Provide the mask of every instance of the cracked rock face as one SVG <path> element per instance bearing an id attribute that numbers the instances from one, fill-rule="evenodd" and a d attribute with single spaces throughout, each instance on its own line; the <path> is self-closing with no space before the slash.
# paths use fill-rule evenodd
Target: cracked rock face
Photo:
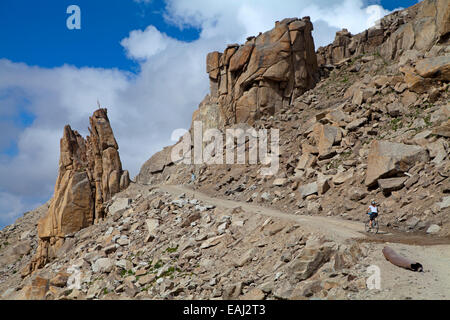
<path id="1" fill-rule="evenodd" d="M 47 215 L 38 222 L 38 232 L 39 242 L 36 255 L 30 265 L 23 271 L 24 276 L 44 265 L 51 259 L 55 257 L 55 252 L 63 245 L 65 236 L 78 231 L 105 217 L 105 209 L 103 203 L 111 199 L 114 194 L 127 188 L 130 182 L 128 171 L 123 171 L 118 151 L 118 146 L 109 122 L 106 109 L 97 109 L 90 119 L 89 135 L 85 140 L 77 131 L 73 131 L 69 125 L 65 125 L 63 136 L 60 142 L 60 157 L 58 175 L 52 200 Z"/>
<path id="2" fill-rule="evenodd" d="M 284 106 L 290 105 L 295 98 L 314 86 L 317 81 L 317 73 L 318 69 L 313 40 L 311 33 L 313 27 L 308 16 L 300 20 L 296 18 L 283 20 L 276 23 L 274 29 L 250 38 L 244 45 L 229 45 L 222 54 L 216 51 L 208 54 L 206 63 L 210 81 L 210 93 L 200 105 L 199 109 L 193 114 L 193 121 L 203 121 L 205 129 L 212 128 L 222 128 L 227 125 L 239 123 L 252 123 L 263 115 L 271 115 Z"/>
<path id="3" fill-rule="evenodd" d="M 404 54 L 408 55 L 414 53 L 425 52 L 429 50 L 436 44 L 441 44 L 445 42 L 450 31 L 449 6 L 448 1 L 444 0 L 426 0 L 407 9 L 393 13 L 382 18 L 377 25 L 354 36 L 346 29 L 337 32 L 334 42 L 324 47 L 318 48 L 317 57 L 319 66 L 337 64 L 344 59 L 369 52 L 378 52 L 386 59 L 395 59 Z"/>
<path id="4" fill-rule="evenodd" d="M 95 192 L 94 196 L 95 202 L 95 219 L 104 218 L 104 210 L 103 203 L 111 199 L 113 195 L 127 188 L 129 184 L 129 172 L 123 170 L 118 151 L 119 147 L 116 141 L 109 122 L 106 109 L 98 109 L 90 119 L 90 136 L 87 137 L 87 150 L 88 164 L 91 183 L 94 185 Z"/>
<path id="5" fill-rule="evenodd" d="M 215 51 L 208 54 L 206 60 L 206 70 L 209 75 L 210 83 L 210 94 L 205 97 L 193 114 L 192 121 L 201 121 L 203 132 L 211 128 L 220 129 L 236 124 L 243 123 L 252 124 L 263 116 L 270 116 L 282 108 L 291 105 L 296 98 L 315 86 L 319 76 L 314 43 L 311 33 L 313 26 L 308 16 L 301 19 L 293 18 L 285 19 L 276 23 L 274 28 L 255 37 L 250 37 L 246 43 L 242 45 L 235 44 L 227 46 L 223 53 Z M 137 178 L 137 182 L 144 183 L 150 183 L 149 177 L 154 174 L 162 172 L 164 168 L 172 164 L 171 157 L 172 146 L 165 149 L 155 154 L 143 165 Z"/>

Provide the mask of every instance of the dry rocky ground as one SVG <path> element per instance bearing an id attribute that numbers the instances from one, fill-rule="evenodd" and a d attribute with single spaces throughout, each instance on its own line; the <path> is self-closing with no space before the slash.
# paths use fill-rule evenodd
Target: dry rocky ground
<path id="1" fill-rule="evenodd" d="M 383 225 L 405 231 L 427 231 L 431 225 L 440 225 L 440 235 L 449 235 L 450 187 L 450 163 L 448 158 L 449 142 L 448 137 L 432 133 L 450 116 L 450 108 L 447 83 L 438 87 L 439 96 L 432 103 L 428 94 L 419 94 L 409 91 L 397 92 L 389 70 L 396 70 L 398 64 L 394 61 L 389 65 L 378 55 L 369 55 L 355 58 L 332 70 L 329 77 L 320 81 L 315 88 L 307 92 L 293 105 L 268 118 L 257 120 L 253 126 L 258 129 L 271 127 L 280 128 L 280 169 L 276 176 L 266 177 L 257 174 L 262 165 L 205 165 L 194 168 L 197 175 L 196 187 L 212 195 L 261 204 L 304 214 L 339 216 L 346 219 L 362 220 L 372 198 L 381 204 L 382 221 Z M 152 176 L 152 182 L 166 182 L 170 184 L 182 184 L 190 181 L 191 166 L 177 165 L 167 167 L 163 172 Z M 366 103 L 353 102 L 350 92 L 363 85 L 372 95 Z M 368 188 L 365 183 L 371 171 L 377 178 L 389 172 L 395 172 L 384 179 L 377 179 L 378 185 Z M 397 167 L 406 163 L 406 169 L 396 171 L 378 165 L 377 158 L 385 163 L 394 162 Z M 325 152 L 330 153 L 321 160 L 320 149 L 322 143 L 328 145 Z M 318 130 L 340 128 L 330 134 L 331 138 Z M 356 62 L 361 67 L 359 72 L 352 71 Z M 401 108 L 393 113 L 388 109 L 395 106 Z"/>
<path id="2" fill-rule="evenodd" d="M 247 203 L 214 198 L 185 186 L 147 186 L 132 184 L 128 189 L 116 195 L 109 204 L 107 219 L 69 236 L 56 259 L 29 277 L 21 279 L 20 268 L 31 259 L 32 253 L 28 246 L 34 237 L 25 227 L 34 225 L 43 208 L 27 214 L 16 224 L 2 230 L 2 242 L 8 242 L 0 259 L 9 259 L 0 272 L 2 299 L 244 299 L 301 299 L 314 298 L 337 299 L 449 299 L 450 289 L 447 268 L 450 258 L 450 245 L 416 246 L 392 243 L 388 244 L 400 253 L 417 259 L 425 265 L 424 273 L 416 273 L 396 267 L 385 260 L 381 252 L 384 243 L 355 240 L 365 238 L 363 224 L 342 219 L 295 215 Z M 365 284 L 369 276 L 367 269 L 372 264 L 381 268 L 381 289 L 369 290 Z M 81 271 L 81 288 L 68 289 L 70 269 L 73 265 Z"/>
<path id="3" fill-rule="evenodd" d="M 450 299 L 450 157 L 450 120 L 449 87 L 450 73 L 449 18 L 450 10 L 447 0 L 425 0 L 414 6 L 383 18 L 379 26 L 353 36 L 345 30 L 338 32 L 333 43 L 314 52 L 309 18 L 287 19 L 276 23 L 274 29 L 249 39 L 244 45 L 229 45 L 223 53 L 213 52 L 207 56 L 207 70 L 211 83 L 211 91 L 193 115 L 193 121 L 202 121 L 206 128 L 231 128 L 280 129 L 279 171 L 273 176 L 261 175 L 262 165 L 196 165 L 174 164 L 169 156 L 174 145 L 154 155 L 145 163 L 136 179 L 128 187 L 128 173 L 122 169 L 117 146 L 105 111 L 96 111 L 91 121 L 91 137 L 85 140 L 70 130 L 62 138 L 59 174 L 53 199 L 0 231 L 0 298 L 5 299 L 395 299 Z M 381 250 L 387 245 L 403 255 L 424 264 L 424 272 L 420 273 L 396 267 L 384 258 Z M 380 233 L 376 235 L 365 233 L 366 209 L 373 198 L 380 204 Z M 371 290 L 367 287 L 368 267 L 379 266 L 382 287 Z M 80 192 L 78 183 L 63 183 L 66 174 L 72 182 L 81 174 L 90 192 Z M 73 208 L 71 198 L 80 200 L 87 209 Z M 250 144 L 246 140 L 245 147 L 248 156 Z M 191 184 L 191 172 L 197 175 Z M 72 286 L 74 280 L 79 280 L 79 286 Z"/>

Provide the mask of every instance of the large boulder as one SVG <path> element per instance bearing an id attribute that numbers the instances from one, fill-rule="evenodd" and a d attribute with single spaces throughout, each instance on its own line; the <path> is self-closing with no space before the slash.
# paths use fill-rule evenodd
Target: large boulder
<path id="1" fill-rule="evenodd" d="M 445 137 L 450 138 L 450 118 L 449 120 L 443 123 L 439 126 L 434 128 L 432 132 L 434 134 Z"/>
<path id="2" fill-rule="evenodd" d="M 113 261 L 111 259 L 107 258 L 99 258 L 93 263 L 91 268 L 94 273 L 109 273 L 113 269 L 114 265 Z"/>
<path id="3" fill-rule="evenodd" d="M 286 267 L 287 272 L 293 281 L 300 281 L 305 280 L 311 277 L 322 266 L 329 261 L 331 257 L 336 251 L 336 245 L 332 242 L 326 242 L 322 244 L 317 246 L 307 246 L 301 251 L 300 255 L 287 264 Z"/>
<path id="4" fill-rule="evenodd" d="M 318 124 L 314 129 L 314 134 L 318 149 L 319 153 L 319 158 L 324 159 L 328 158 L 332 156 L 336 153 L 332 148 L 333 145 L 341 141 L 342 137 L 341 130 L 337 127 L 328 125 L 324 125 Z"/>
<path id="5" fill-rule="evenodd" d="M 429 226 L 426 232 L 428 234 L 434 234 L 439 233 L 439 232 L 441 229 L 441 227 L 435 224 L 433 224 Z"/>
<path id="6" fill-rule="evenodd" d="M 442 210 L 447 208 L 450 207 L 450 196 L 445 196 L 447 197 L 443 197 L 441 202 L 436 203 L 439 209 Z"/>
<path id="7" fill-rule="evenodd" d="M 385 141 L 378 141 L 376 140 L 372 142 L 368 156 L 368 163 L 365 181 L 365 186 L 372 187 L 377 184 L 378 179 L 392 177 L 396 175 L 407 171 L 418 162 L 426 162 L 429 158 L 427 150 L 419 146 L 396 143 Z"/>
<path id="8" fill-rule="evenodd" d="M 172 164 L 171 155 L 172 147 L 167 147 L 153 155 L 150 159 L 145 162 L 141 168 L 140 172 L 136 179 L 140 183 L 147 183 L 147 178 L 154 174 L 162 172 L 166 166 Z"/>
<path id="9" fill-rule="evenodd" d="M 439 56 L 437 57 L 433 57 L 421 60 L 416 63 L 415 68 L 418 74 L 422 77 L 427 78 L 432 78 L 430 77 L 437 78 L 443 80 L 450 81 L 450 56 Z"/>
<path id="10" fill-rule="evenodd" d="M 333 176 L 332 180 L 335 185 L 339 185 L 344 183 L 353 178 L 354 174 L 354 168 L 349 168 L 351 169 L 341 172 L 340 172 Z"/>
<path id="11" fill-rule="evenodd" d="M 300 157 L 297 164 L 296 169 L 297 170 L 304 170 L 313 166 L 316 162 L 316 157 L 313 155 L 309 153 L 303 153 Z"/>
<path id="12" fill-rule="evenodd" d="M 409 66 L 405 66 L 398 69 L 404 74 L 404 78 L 403 80 L 407 86 L 409 90 L 418 93 L 424 93 L 428 91 L 432 83 L 431 79 L 424 78 L 419 75 L 415 73 L 415 69 L 414 68 Z"/>
<path id="13" fill-rule="evenodd" d="M 450 81 L 450 56 L 438 56 L 424 59 L 417 61 L 414 68 L 410 66 L 404 66 L 399 69 L 404 75 L 404 81 L 410 90 L 419 93 L 424 93 L 428 91 L 435 80 Z"/>
<path id="14" fill-rule="evenodd" d="M 19 295 L 19 298 L 27 300 L 45 300 L 46 293 L 49 291 L 50 284 L 48 279 L 41 277 L 37 276 L 32 280 L 30 285 L 24 287 L 21 291 Z"/>
<path id="15" fill-rule="evenodd" d="M 308 196 L 313 194 L 317 194 L 318 192 L 319 191 L 317 182 L 313 182 L 305 185 L 300 186 L 297 191 L 299 192 L 302 198 L 306 198 Z"/>
<path id="16" fill-rule="evenodd" d="M 403 188 L 405 183 L 408 178 L 409 177 L 398 177 L 398 178 L 378 179 L 378 184 L 380 188 L 383 192 L 388 194 L 389 193 L 393 191 L 399 190 Z"/>

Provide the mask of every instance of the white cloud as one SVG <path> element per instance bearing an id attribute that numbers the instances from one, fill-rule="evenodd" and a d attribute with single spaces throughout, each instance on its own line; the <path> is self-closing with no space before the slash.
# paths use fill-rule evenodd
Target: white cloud
<path id="1" fill-rule="evenodd" d="M 36 208 L 43 203 L 33 202 L 29 205 L 24 205 L 23 200 L 20 196 L 15 196 L 9 193 L 0 192 L 0 208 L 2 208 L 2 213 L 0 216 L 0 226 L 5 224 L 9 224 L 21 216 L 27 211 L 31 208 Z"/>
<path id="2" fill-rule="evenodd" d="M 310 16 L 315 26 L 314 35 L 317 47 L 331 42 L 338 28 L 347 27 L 353 34 L 364 30 L 373 19 L 374 12 L 387 13 L 378 6 L 364 7 L 361 0 L 346 0 L 338 2 L 330 0 L 316 2 L 295 0 L 274 1 L 264 0 L 253 0 L 245 1 L 168 0 L 165 15 L 167 21 L 180 27 L 197 27 L 201 29 L 200 39 L 190 42 L 184 42 L 170 37 L 150 25 L 144 30 L 133 30 L 121 43 L 128 57 L 139 61 L 140 69 L 138 75 L 115 69 L 87 68 L 76 68 L 68 65 L 51 69 L 30 66 L 0 59 L 0 116 L 16 112 L 22 98 L 27 100 L 27 110 L 36 116 L 33 124 L 20 132 L 16 132 L 11 136 L 17 140 L 18 154 L 13 157 L 0 156 L 0 219 L 10 222 L 21 212 L 36 206 L 36 199 L 48 199 L 52 194 L 56 176 L 59 153 L 59 143 L 64 125 L 68 123 L 85 136 L 87 132 L 88 118 L 96 108 L 97 99 L 106 107 L 120 148 L 120 153 L 124 168 L 129 169 L 133 177 L 137 174 L 141 166 L 152 154 L 173 143 L 171 134 L 174 129 L 190 127 L 192 113 L 210 89 L 204 60 L 207 53 L 214 50 L 222 50 L 230 43 L 245 41 L 246 37 L 271 29 L 275 21 L 288 17 Z M 0 134 L 6 136 L 7 125 L 1 125 Z"/>
<path id="3" fill-rule="evenodd" d="M 272 28 L 274 21 L 289 17 L 297 17 L 310 16 L 313 23 L 320 20 L 328 23 L 328 28 L 323 28 L 324 32 L 328 33 L 329 27 L 341 29 L 346 28 L 355 35 L 373 25 L 373 18 L 376 11 L 384 15 L 390 12 L 377 5 L 373 4 L 367 7 L 362 0 L 346 0 L 342 1 L 328 0 L 318 0 L 314 1 L 304 0 L 283 0 L 282 5 L 279 1 L 267 0 L 253 0 L 243 1 L 239 0 L 223 1 L 195 0 L 188 1 L 178 0 L 168 0 L 166 19 L 171 22 L 183 26 L 198 27 L 202 29 L 202 37 L 207 38 L 215 36 L 220 36 L 226 38 L 234 38 L 234 41 L 244 41 L 246 37 L 262 32 Z M 327 44 L 331 41 L 316 42 L 316 47 Z M 334 33 L 327 38 L 334 40 Z M 320 39 L 327 39 L 322 34 Z"/>
<path id="4" fill-rule="evenodd" d="M 169 37 L 165 34 L 158 31 L 154 26 L 150 25 L 144 31 L 140 30 L 135 30 L 129 33 L 129 37 L 122 40 L 121 45 L 126 48 L 127 56 L 130 58 L 140 60 L 144 60 L 148 59 L 157 54 L 163 51 L 168 49 L 171 44 L 174 45 L 177 41 Z"/>

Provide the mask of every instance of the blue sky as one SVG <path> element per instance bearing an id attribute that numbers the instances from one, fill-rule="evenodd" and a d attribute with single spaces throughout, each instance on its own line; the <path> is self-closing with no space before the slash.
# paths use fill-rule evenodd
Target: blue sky
<path id="1" fill-rule="evenodd" d="M 132 70 L 138 66 L 134 61 L 126 58 L 123 48 L 120 44 L 120 40 L 126 37 L 131 30 L 144 29 L 151 24 L 161 31 L 172 37 L 186 41 L 191 41 L 198 38 L 200 31 L 196 28 L 186 28 L 182 30 L 165 22 L 163 17 L 165 4 L 163 0 L 155 0 L 150 3 L 140 3 L 130 0 L 110 0 L 106 1 L 92 0 L 42 0 L 38 1 L 20 0 L 1 0 L 0 5 L 0 34 L 4 44 L 0 53 L 1 57 L 15 61 L 43 67 L 54 67 L 68 63 L 78 67 L 87 66 L 91 67 L 116 68 Z M 70 30 L 65 27 L 67 18 L 66 9 L 70 4 L 76 4 L 81 8 L 82 20 L 82 30 Z"/>
<path id="2" fill-rule="evenodd" d="M 207 52 L 215 50 L 223 50 L 228 43 L 243 42 L 247 37 L 272 28 L 274 21 L 287 17 L 311 16 L 315 28 L 313 36 L 317 47 L 332 42 L 335 32 L 344 27 L 354 33 L 361 32 L 369 26 L 374 13 L 382 16 L 397 8 L 411 6 L 418 1 L 307 0 L 227 0 L 110 0 L 106 1 L 94 0 L 1 0 L 0 5 L 0 35 L 2 42 L 0 49 L 0 177 L 0 228 L 12 222 L 24 212 L 48 200 L 52 194 L 58 166 L 59 144 L 63 126 L 68 123 L 83 134 L 87 135 L 88 117 L 96 107 L 97 98 L 107 108 L 119 144 L 123 166 L 135 176 L 146 159 L 164 146 L 171 144 L 171 132 L 176 129 L 189 127 L 192 113 L 210 89 L 204 63 Z M 67 6 L 77 4 L 81 9 L 81 30 L 69 30 L 66 26 Z"/>
<path id="3" fill-rule="evenodd" d="M 414 0 L 385 0 L 377 1 L 379 0 L 375 0 L 373 1 L 367 1 L 368 4 L 378 4 L 382 6 L 384 8 L 389 10 L 393 10 L 400 7 L 405 8 L 409 7 L 419 2 L 420 1 Z"/>
<path id="4" fill-rule="evenodd" d="M 90 67 L 117 68 L 133 71 L 139 66 L 136 62 L 127 58 L 119 41 L 126 37 L 131 30 L 144 29 L 149 25 L 154 25 L 157 29 L 171 37 L 185 41 L 191 41 L 199 38 L 200 28 L 180 28 L 164 21 L 165 4 L 164 0 L 153 0 L 148 3 L 129 0 L 48 0 L 33 1 L 25 0 L 1 0 L 0 5 L 0 35 L 2 39 L 2 48 L 0 52 L 0 57 L 9 59 L 16 62 L 24 62 L 30 65 L 37 65 L 43 67 L 53 67 L 65 64 L 71 64 L 78 67 L 86 66 Z M 76 4 L 81 8 L 82 16 L 82 29 L 77 31 L 65 29 L 65 23 L 68 16 L 65 9 L 72 4 Z M 399 7 L 407 7 L 418 2 L 414 0 L 388 0 L 380 1 L 367 1 L 368 4 L 379 4 L 390 11 Z"/>

